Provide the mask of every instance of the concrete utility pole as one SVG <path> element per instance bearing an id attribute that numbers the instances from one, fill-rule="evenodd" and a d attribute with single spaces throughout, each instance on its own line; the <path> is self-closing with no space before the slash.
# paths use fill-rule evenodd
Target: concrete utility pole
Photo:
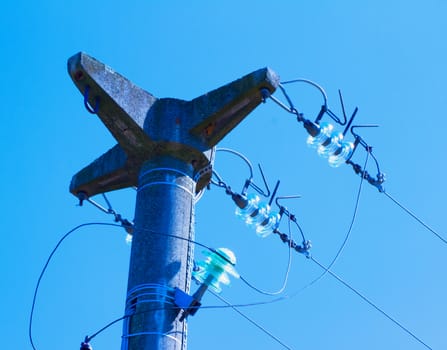
<path id="1" fill-rule="evenodd" d="M 194 240 L 194 215 L 195 197 L 210 181 L 212 169 L 213 147 L 270 94 L 274 92 L 279 83 L 279 78 L 269 68 L 261 69 L 229 84 L 189 101 L 170 98 L 157 98 L 137 86 L 102 63 L 81 52 L 68 60 L 68 71 L 75 84 L 83 95 L 86 106 L 92 113 L 96 113 L 119 143 L 71 178 L 70 191 L 81 199 L 109 191 L 132 186 L 138 188 L 125 315 L 130 315 L 124 323 L 122 350 L 186 350 L 186 321 L 179 322 L 180 310 L 174 303 L 174 288 L 178 288 L 189 294 L 193 256 L 193 246 L 189 240 Z"/>

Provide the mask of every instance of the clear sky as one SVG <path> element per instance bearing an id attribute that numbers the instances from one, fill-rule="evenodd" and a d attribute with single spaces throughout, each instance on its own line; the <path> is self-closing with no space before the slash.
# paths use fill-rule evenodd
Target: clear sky
<path id="1" fill-rule="evenodd" d="M 29 350 L 28 321 L 35 284 L 50 251 L 66 231 L 85 222 L 113 222 L 113 218 L 88 205 L 81 207 L 67 189 L 73 175 L 116 143 L 102 123 L 84 109 L 82 98 L 66 72 L 66 60 L 81 50 L 105 63 L 157 97 L 174 97 L 188 100 L 267 65 L 280 75 L 283 81 L 299 78 L 311 79 L 325 88 L 330 109 L 341 115 L 337 89 L 342 90 L 348 115 L 359 106 L 356 123 L 377 124 L 381 127 L 360 131 L 362 136 L 371 146 L 387 179 L 384 188 L 446 238 L 445 127 L 447 2 L 441 0 L 411 1 L 205 1 L 31 1 L 21 0 L 5 2 L 0 13 L 2 132 L 1 204 L 3 243 L 0 249 L 2 285 L 0 296 L 3 347 Z M 447 245 L 411 218 L 371 185 L 363 185 L 357 216 L 350 238 L 332 270 L 434 349 L 445 349 Z M 334 169 L 305 145 L 306 131 L 293 117 L 270 101 L 258 108 L 219 145 L 243 152 L 254 164 L 261 163 L 270 185 L 281 179 L 280 195 L 302 195 L 301 199 L 286 203 L 313 244 L 312 255 L 325 265 L 331 261 L 343 241 L 352 218 L 360 179 L 347 165 Z M 33 330 L 35 344 L 38 350 L 77 349 L 84 336 L 90 335 L 124 313 L 130 247 L 125 244 L 125 231 L 117 228 L 91 227 L 75 232 L 59 247 L 43 279 L 36 303 Z M 425 348 L 331 276 L 325 276 L 318 283 L 281 302 L 240 309 L 292 349 L 421 349 Z M 274 235 L 261 240 L 234 216 L 234 205 L 221 189 L 214 187 L 203 196 L 196 209 L 196 240 L 210 246 L 231 248 L 238 258 L 238 272 L 257 287 L 273 291 L 280 288 L 287 268 L 288 248 Z M 280 349 L 284 348 L 231 309 L 203 309 L 189 319 L 189 349 Z M 301 255 L 293 254 L 288 284 L 284 295 L 292 295 L 319 275 L 321 269 Z M 288 86 L 293 102 L 310 119 L 314 119 L 322 103 L 320 93 L 307 84 Z M 243 184 L 247 173 L 237 158 L 219 153 L 214 167 L 236 189 Z M 259 294 L 237 279 L 221 295 L 234 304 L 271 300 Z M 113 208 L 132 220 L 136 192 L 130 189 L 109 194 Z M 116 324 L 91 341 L 95 350 L 120 348 L 122 324 Z M 223 304 L 209 293 L 202 302 L 209 307 Z M 364 163 L 366 153 L 358 151 L 356 162 Z M 374 176 L 377 171 L 370 160 L 368 169 Z M 201 259 L 200 248 L 196 248 L 196 259 Z M 280 230 L 288 231 L 284 221 Z"/>

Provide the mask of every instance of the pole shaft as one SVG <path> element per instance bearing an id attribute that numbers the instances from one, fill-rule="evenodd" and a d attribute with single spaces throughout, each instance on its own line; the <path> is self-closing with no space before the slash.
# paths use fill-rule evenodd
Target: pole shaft
<path id="1" fill-rule="evenodd" d="M 125 321 L 123 335 L 122 350 L 186 350 L 186 321 L 178 322 L 179 311 L 174 304 L 174 288 L 177 287 L 189 294 L 193 254 L 193 247 L 190 242 L 194 235 L 194 203 L 195 183 L 192 177 L 193 170 L 190 165 L 169 156 L 164 156 L 144 164 L 140 173 L 135 216 L 135 227 L 130 262 L 126 314 L 134 314 Z"/>
<path id="2" fill-rule="evenodd" d="M 97 194 L 132 186 L 138 186 L 135 220 L 126 303 L 126 315 L 123 333 L 122 350 L 186 350 L 186 321 L 179 322 L 179 310 L 174 303 L 174 288 L 178 288 L 189 294 L 193 256 L 194 210 L 195 193 L 201 191 L 211 180 L 214 147 L 270 94 L 279 86 L 279 77 L 269 68 L 260 69 L 189 101 L 172 98 L 158 98 L 138 87 L 103 63 L 81 52 L 68 59 L 67 67 L 72 80 L 84 97 L 85 105 L 95 106 L 94 111 L 119 143 L 73 176 L 69 190 L 79 198 L 88 198 Z"/>

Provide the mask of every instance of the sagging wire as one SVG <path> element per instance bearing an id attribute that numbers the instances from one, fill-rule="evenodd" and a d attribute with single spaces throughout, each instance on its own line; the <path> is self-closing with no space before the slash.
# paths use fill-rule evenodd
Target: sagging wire
<path id="1" fill-rule="evenodd" d="M 343 119 L 339 118 L 333 111 L 328 108 L 327 96 L 323 88 L 315 82 L 305 79 L 297 79 L 289 81 L 283 82 L 279 85 L 280 89 L 287 101 L 287 105 L 272 95 L 268 95 L 269 98 L 289 113 L 294 114 L 298 122 L 302 123 L 309 135 L 307 139 L 308 146 L 316 149 L 319 155 L 328 159 L 329 165 L 333 167 L 337 167 L 344 163 L 350 164 L 356 173 L 362 176 L 372 185 L 376 187 L 381 191 L 382 184 L 385 180 L 384 174 L 378 169 L 378 173 L 376 177 L 372 177 L 366 170 L 351 160 L 356 150 L 360 146 L 370 153 L 372 148 L 354 131 L 355 128 L 364 127 L 374 127 L 377 125 L 361 125 L 351 126 L 358 111 L 357 106 L 349 119 L 347 117 L 342 95 L 339 89 L 339 97 L 343 115 Z M 289 95 L 283 85 L 300 82 L 311 85 L 319 90 L 323 97 L 323 103 L 319 112 L 314 121 L 305 118 L 303 113 L 298 111 Z M 329 116 L 335 123 L 345 127 L 343 132 L 339 132 L 335 130 L 333 125 L 327 122 L 321 121 L 325 115 Z M 354 137 L 354 142 L 348 142 L 344 140 L 349 130 Z"/>
<path id="2" fill-rule="evenodd" d="M 387 313 L 368 298 L 337 275 L 328 268 L 323 265 L 317 260 L 313 257 L 309 258 L 317 265 L 324 270 L 338 281 L 353 292 L 368 304 L 396 325 L 422 345 L 428 349 L 432 350 L 432 347 L 431 347 L 401 323 Z"/>
<path id="3" fill-rule="evenodd" d="M 260 289 L 252 284 L 247 280 L 244 277 L 240 276 L 241 281 L 242 281 L 248 286 L 252 289 L 259 293 L 264 295 L 275 296 L 283 293 L 285 290 L 287 286 L 292 263 L 292 245 L 290 242 L 288 245 L 288 259 L 287 266 L 282 285 L 278 290 L 273 292 Z M 291 220 L 289 216 L 288 224 L 288 228 L 290 240 L 291 241 L 293 242 L 292 238 L 291 240 L 292 235 L 291 230 Z"/>
<path id="4" fill-rule="evenodd" d="M 99 222 L 91 222 L 78 225 L 71 229 L 62 236 L 57 243 L 49 255 L 44 265 L 38 278 L 34 292 L 30 313 L 28 329 L 28 334 L 30 343 L 33 350 L 37 350 L 34 342 L 32 330 L 35 309 L 38 292 L 43 277 L 54 255 L 61 245 L 69 236 L 83 227 L 92 226 L 101 226 L 116 227 L 123 228 L 122 224 L 107 223 Z M 114 324 L 133 315 L 125 315 L 109 323 L 91 336 L 86 336 L 84 340 L 81 344 L 81 350 L 91 350 L 90 341 L 95 337 Z M 213 249 L 206 245 L 187 238 L 169 234 L 153 231 L 149 231 L 153 234 L 157 234 L 183 240 L 207 249 L 213 252 Z"/>
<path id="5" fill-rule="evenodd" d="M 357 213 L 360 201 L 360 198 L 364 182 L 364 177 L 362 177 L 359 186 L 355 202 L 354 210 L 350 224 L 347 232 L 343 241 L 336 254 L 328 266 L 327 269 L 308 284 L 310 286 L 316 283 L 320 280 L 326 275 L 336 262 L 340 256 L 346 245 L 351 234 L 355 220 L 357 216 Z M 369 155 L 368 151 L 364 164 L 364 168 L 366 168 L 368 161 Z"/>
<path id="6" fill-rule="evenodd" d="M 40 274 L 35 288 L 30 315 L 29 324 L 29 339 L 33 350 L 37 350 L 33 341 L 32 328 L 33 318 L 38 290 L 44 274 L 53 256 L 64 240 L 74 232 L 83 227 L 95 225 L 115 227 L 122 227 L 121 225 L 110 223 L 92 222 L 79 225 L 70 230 L 62 236 L 50 254 Z M 215 305 L 201 306 L 202 309 L 211 309 L 232 308 L 243 317 L 274 339 L 280 344 L 289 349 L 290 348 L 253 320 L 235 308 L 251 307 L 270 304 L 290 299 L 298 294 L 302 291 L 310 286 L 309 284 L 292 294 L 279 297 L 272 300 L 239 304 L 231 304 L 219 296 L 215 295 L 222 300 L 227 305 Z M 429 349 L 432 349 L 413 333 L 408 330 L 407 328 L 397 321 L 349 284 L 319 263 L 314 257 L 308 257 L 349 289 L 359 296 L 359 297 L 381 313 L 418 341 Z M 83 350 L 91 350 L 90 341 L 105 330 L 120 321 L 133 315 L 125 315 L 109 323 L 91 336 L 86 336 L 81 345 Z M 202 243 L 186 238 L 145 229 L 143 231 L 150 231 L 151 233 L 183 240 L 213 251 L 213 249 Z M 147 310 L 144 312 L 149 312 L 153 310 Z"/>
<path id="7" fill-rule="evenodd" d="M 247 191 L 250 187 L 260 194 L 265 197 L 270 197 L 270 190 L 261 166 L 259 163 L 258 166 L 266 191 L 265 191 L 253 181 L 254 174 L 253 167 L 250 161 L 246 156 L 239 152 L 235 150 L 228 148 L 216 148 L 216 152 L 224 152 L 232 154 L 242 159 L 247 166 L 249 170 L 249 176 L 246 180 L 242 189 L 241 194 L 246 196 Z M 213 175 L 219 180 L 216 182 L 211 179 L 211 183 L 219 187 L 225 187 L 227 185 L 225 183 L 216 171 L 213 171 Z M 228 188 L 230 192 L 232 188 Z"/>
<path id="8" fill-rule="evenodd" d="M 212 178 L 212 184 L 225 189 L 225 193 L 230 196 L 236 205 L 236 215 L 242 219 L 249 226 L 254 227 L 259 237 L 265 237 L 273 233 L 278 235 L 284 243 L 287 243 L 289 247 L 289 255 L 288 262 L 282 285 L 277 291 L 265 291 L 255 286 L 242 277 L 239 278 L 251 288 L 262 294 L 273 296 L 283 293 L 287 285 L 288 277 L 291 266 L 291 261 L 292 257 L 291 252 L 292 249 L 304 254 L 308 254 L 311 247 L 310 241 L 306 240 L 303 232 L 297 221 L 295 216 L 287 210 L 288 209 L 279 203 L 279 199 L 297 198 L 297 196 L 281 197 L 276 198 L 276 203 L 280 209 L 278 213 L 271 210 L 272 203 L 275 198 L 280 182 L 278 181 L 272 193 L 268 202 L 261 202 L 260 197 L 256 194 L 251 194 L 247 195 L 247 189 L 250 187 L 254 188 L 258 193 L 266 197 L 270 195 L 270 190 L 260 165 L 259 167 L 267 192 L 266 194 L 257 186 L 253 186 L 253 170 L 250 161 L 242 153 L 229 149 L 224 149 L 224 151 L 232 153 L 242 159 L 247 165 L 249 169 L 249 177 L 245 180 L 243 189 L 241 193 L 234 192 L 231 188 L 215 170 L 213 174 L 216 180 Z M 295 243 L 291 236 L 291 221 L 297 225 L 303 239 L 303 245 L 301 246 Z M 278 229 L 281 220 L 284 216 L 288 217 L 289 234 L 281 233 Z"/>
<path id="9" fill-rule="evenodd" d="M 99 225 L 106 226 L 121 227 L 121 225 L 109 223 L 92 222 L 81 224 L 75 227 L 64 234 L 54 247 L 46 261 L 38 278 L 36 286 L 34 291 L 29 320 L 28 331 L 29 340 L 33 350 L 37 350 L 36 349 L 33 339 L 32 330 L 33 319 L 36 302 L 38 292 L 42 279 L 47 268 L 52 258 L 59 247 L 66 238 L 79 229 L 88 226 Z"/>
<path id="10" fill-rule="evenodd" d="M 95 226 L 123 227 L 119 224 L 98 222 L 91 222 L 78 225 L 73 228 L 64 234 L 59 240 L 49 255 L 39 276 L 35 288 L 30 312 L 28 332 L 30 344 L 33 350 L 37 350 L 33 339 L 32 328 L 37 297 L 40 285 L 43 277 L 54 255 L 64 241 L 73 233 L 84 227 L 97 225 Z M 90 336 L 86 336 L 84 340 L 81 344 L 81 350 L 90 350 L 91 349 L 90 341 L 98 335 L 113 325 L 133 315 L 124 315 L 112 321 Z M 144 229 L 141 231 L 148 231 L 152 234 L 161 235 L 165 237 L 169 237 L 182 240 L 204 248 L 211 252 L 219 254 L 219 251 L 212 248 L 204 244 L 191 239 L 171 234 L 163 233 L 151 230 Z M 222 308 L 222 306 L 213 306 L 211 305 L 207 306 L 193 305 L 189 308 L 194 309 L 204 308 L 205 309 Z M 247 304 L 235 305 L 235 307 L 253 306 L 270 303 L 271 302 L 262 302 L 260 303 L 251 303 L 254 305 Z M 227 305 L 228 309 L 234 305 Z M 151 311 L 149 310 L 145 312 Z"/>
<path id="11" fill-rule="evenodd" d="M 241 316 L 251 323 L 260 330 L 285 348 L 292 349 L 264 327 L 241 311 L 239 308 L 269 304 L 288 299 L 294 296 L 294 295 L 278 298 L 270 301 L 254 303 L 240 304 L 233 304 L 229 302 L 217 293 L 210 291 L 213 295 L 226 304 L 223 305 L 193 306 L 193 308 L 214 309 L 231 308 Z M 313 257 L 309 258 L 327 273 L 328 273 L 344 286 L 353 292 L 364 301 L 413 338 L 428 349 L 433 349 L 414 333 L 386 312 L 375 303 L 347 282 L 323 265 L 316 259 Z M 111 326 L 124 319 L 134 315 L 126 315 L 116 319 L 108 324 L 92 335 L 85 338 L 84 343 L 88 343 L 95 337 Z M 162 308 L 154 308 L 137 314 L 155 311 Z M 300 290 L 306 289 L 305 287 Z"/>
<path id="12" fill-rule="evenodd" d="M 432 350 L 432 348 L 413 332 L 406 327 L 389 314 L 350 284 L 344 280 L 318 261 L 315 257 L 311 256 L 308 258 L 315 263 L 327 273 L 333 277 L 339 282 L 354 293 L 370 306 L 380 313 L 414 339 L 428 349 Z M 289 295 L 279 297 L 269 301 L 248 303 L 244 304 L 231 304 L 216 294 L 216 296 L 227 304 L 226 306 L 202 306 L 203 309 L 211 309 L 226 308 L 230 307 L 240 314 L 243 317 L 248 319 L 245 314 L 243 314 L 236 308 L 249 307 L 270 304 L 290 299 L 296 296 L 301 292 L 311 286 L 309 283 L 295 292 Z M 248 320 L 258 327 L 259 325 Z"/>

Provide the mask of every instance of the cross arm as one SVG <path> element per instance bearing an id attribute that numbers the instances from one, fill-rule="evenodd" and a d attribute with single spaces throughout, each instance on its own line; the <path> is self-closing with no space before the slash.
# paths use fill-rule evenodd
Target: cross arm
<path id="1" fill-rule="evenodd" d="M 191 135 L 201 138 L 204 143 L 210 148 L 216 145 L 227 134 L 234 128 L 254 109 L 263 101 L 265 93 L 272 94 L 276 89 L 279 84 L 279 78 L 270 68 L 263 68 L 199 97 L 191 101 L 192 108 L 196 124 L 190 131 Z"/>
<path id="2" fill-rule="evenodd" d="M 143 125 L 148 111 L 153 104 L 157 99 L 149 93 L 133 84 L 132 82 L 115 72 L 109 67 L 86 54 L 81 52 L 71 57 L 68 61 L 68 72 L 76 86 L 83 95 L 86 102 L 94 109 L 101 120 L 106 126 L 118 142 L 128 154 L 140 154 L 152 146 L 151 141 L 143 130 Z"/>
<path id="3" fill-rule="evenodd" d="M 82 191 L 88 198 L 97 194 L 128 187 L 137 186 L 138 168 L 134 166 L 125 153 L 119 143 L 73 176 L 70 185 L 70 192 L 77 196 Z"/>

